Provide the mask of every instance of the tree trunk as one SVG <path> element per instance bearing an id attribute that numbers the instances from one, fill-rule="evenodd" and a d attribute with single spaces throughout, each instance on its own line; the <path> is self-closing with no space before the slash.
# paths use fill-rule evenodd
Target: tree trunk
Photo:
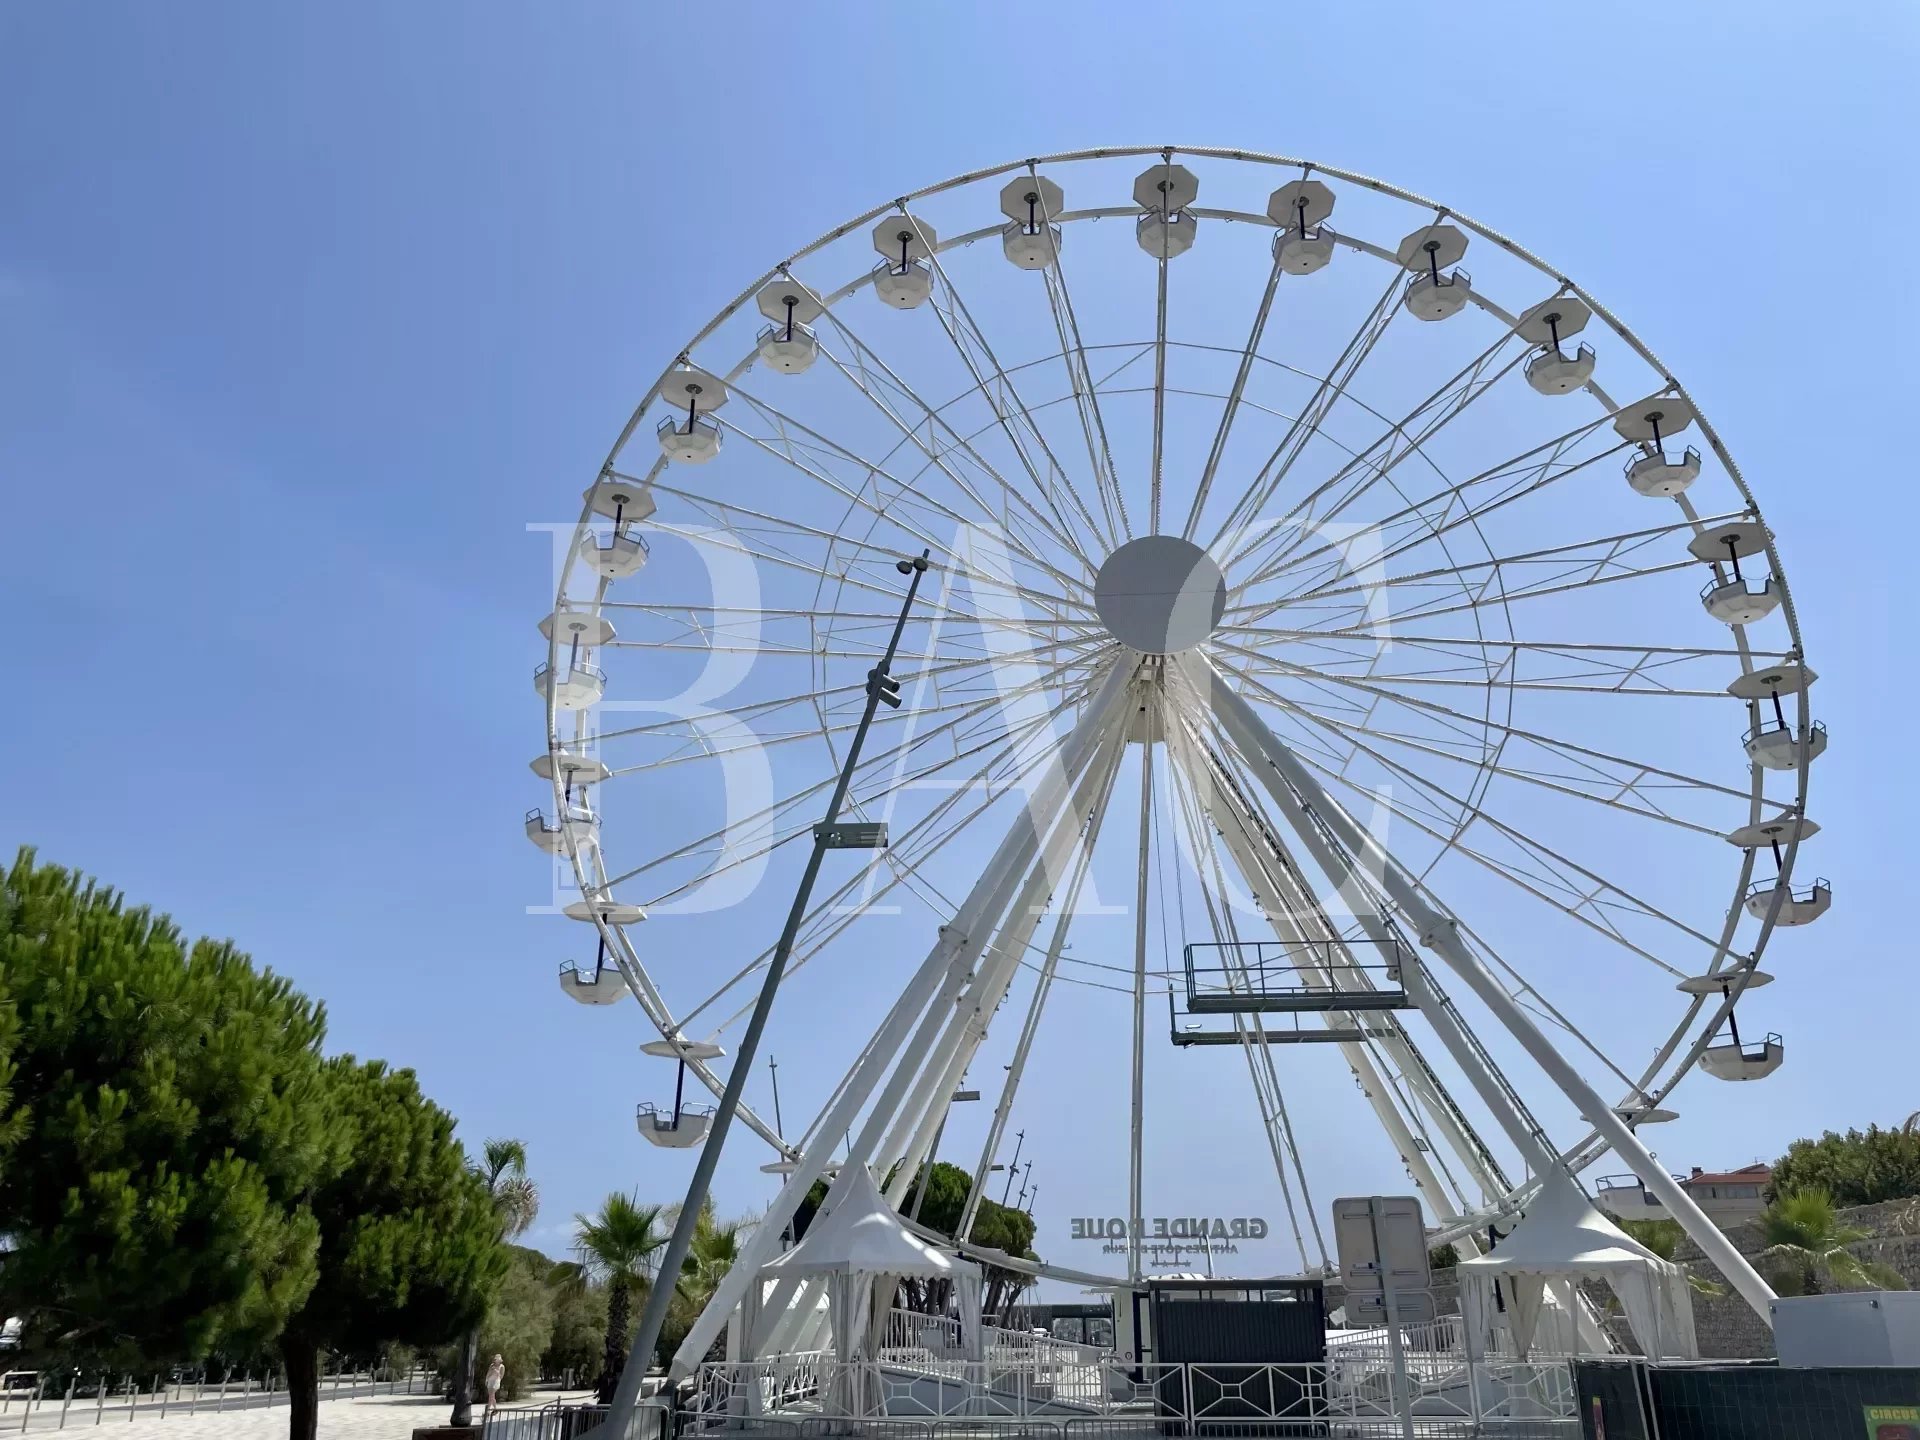
<path id="1" fill-rule="evenodd" d="M 472 1405 L 478 1349 L 480 1341 L 479 1329 L 477 1325 L 461 1339 L 453 1386 L 453 1407 L 448 1424 L 458 1427 L 471 1426 L 473 1422 Z"/>
<path id="2" fill-rule="evenodd" d="M 289 1339 L 282 1342 L 281 1351 L 289 1398 L 289 1440 L 316 1440 L 319 1391 L 319 1352 L 316 1346 Z"/>
<path id="3" fill-rule="evenodd" d="M 618 1385 L 626 1360 L 628 1344 L 627 1334 L 631 1319 L 631 1300 L 626 1276 L 616 1275 L 610 1281 L 608 1291 L 608 1310 L 602 1373 L 599 1384 L 599 1399 L 602 1404 L 609 1404 Z"/>

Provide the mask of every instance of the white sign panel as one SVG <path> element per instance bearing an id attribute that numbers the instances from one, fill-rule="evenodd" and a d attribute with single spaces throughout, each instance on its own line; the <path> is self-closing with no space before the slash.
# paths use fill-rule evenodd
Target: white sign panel
<path id="1" fill-rule="evenodd" d="M 1423 1215 L 1417 1197 L 1347 1197 L 1334 1201 L 1333 1217 L 1341 1280 L 1346 1288 L 1349 1321 L 1384 1322 L 1390 1293 L 1396 1318 L 1403 1321 L 1429 1317 L 1431 1280 Z"/>

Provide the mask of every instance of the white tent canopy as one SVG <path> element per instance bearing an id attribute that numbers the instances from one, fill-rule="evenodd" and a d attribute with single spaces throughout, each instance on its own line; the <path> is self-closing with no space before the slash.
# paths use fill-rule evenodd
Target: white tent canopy
<path id="1" fill-rule="evenodd" d="M 950 1278 L 970 1271 L 977 1276 L 979 1268 L 942 1252 L 910 1232 L 864 1168 L 846 1178 L 832 1210 L 814 1220 L 798 1247 L 764 1265 L 762 1276 L 773 1278 L 861 1273 Z"/>
<path id="2" fill-rule="evenodd" d="M 1646 1355 L 1659 1358 L 1697 1358 L 1698 1351 L 1685 1268 L 1663 1260 L 1605 1218 L 1565 1174 L 1557 1170 L 1546 1177 L 1520 1224 L 1488 1253 L 1458 1263 L 1462 1305 L 1471 1345 L 1487 1334 L 1497 1307 L 1493 1299 L 1495 1280 L 1504 1280 L 1510 1332 L 1515 1350 L 1521 1357 L 1537 1346 L 1570 1354 L 1581 1350 L 1575 1320 L 1580 1312 L 1576 1287 L 1580 1280 L 1604 1280 L 1619 1298 L 1634 1336 Z"/>
<path id="3" fill-rule="evenodd" d="M 971 1360 L 978 1360 L 981 1330 L 981 1271 L 977 1265 L 945 1253 L 910 1232 L 862 1166 L 837 1182 L 833 1208 L 813 1220 L 799 1246 L 761 1267 L 761 1285 L 749 1288 L 749 1303 L 763 1293 L 767 1282 L 816 1280 L 825 1282 L 836 1361 L 843 1366 L 878 1359 L 896 1289 L 904 1276 L 951 1279 L 961 1307 L 962 1334 Z M 836 1404 L 848 1414 L 870 1414 L 878 1399 L 853 1371 L 846 1371 L 836 1384 Z M 753 1335 L 758 1317 L 746 1316 L 744 1332 Z"/>

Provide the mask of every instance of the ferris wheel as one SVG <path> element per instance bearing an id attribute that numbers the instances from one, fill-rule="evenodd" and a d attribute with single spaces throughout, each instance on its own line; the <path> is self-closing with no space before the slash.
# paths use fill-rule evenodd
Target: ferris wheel
<path id="1" fill-rule="evenodd" d="M 790 1211 L 843 1141 L 901 1196 L 994 1023 L 1013 1043 L 966 1214 L 978 1208 L 1044 1017 L 1096 995 L 1131 1003 L 1131 1198 L 1139 1213 L 1142 1050 L 1158 1043 L 1239 1049 L 1282 1191 L 1306 1193 L 1281 1074 L 1305 1044 L 1337 1050 L 1444 1235 L 1472 1236 L 1525 1201 L 1528 1175 L 1617 1155 L 1654 1192 L 1672 1187 L 1636 1134 L 1676 1115 L 1681 1080 L 1757 1081 L 1783 1063 L 1783 1040 L 1753 1017 L 1774 932 L 1818 920 L 1832 888 L 1797 878 L 1810 767 L 1827 745 L 1777 544 L 1737 466 L 1687 391 L 1600 301 L 1501 234 L 1414 194 L 1331 167 L 1239 151 L 1143 148 L 1072 152 L 980 170 L 885 203 L 785 257 L 693 336 L 625 424 L 567 536 L 537 672 L 551 804 L 526 816 L 585 938 L 559 979 L 586 1006 L 636 1000 L 675 1095 L 640 1107 L 640 1134 L 662 1147 L 699 1146 L 726 1075 L 728 1035 L 749 1008 L 786 890 L 762 882 L 803 849 L 863 712 L 903 588 L 895 564 L 924 552 L 931 566 L 848 794 L 847 847 L 801 926 L 785 987 L 844 985 L 872 906 L 918 906 L 930 949 L 872 1033 L 845 1038 L 845 1077 L 803 1128 L 743 1105 Z M 1123 871 L 1139 931 L 1129 956 L 1077 959 L 1068 939 L 1083 889 Z M 749 917 L 691 966 L 672 917 Z M 1552 1134 L 1525 1097 L 1552 1091 L 1580 1124 Z M 1181 918 L 1177 943 L 1147 934 L 1149 906 Z"/>

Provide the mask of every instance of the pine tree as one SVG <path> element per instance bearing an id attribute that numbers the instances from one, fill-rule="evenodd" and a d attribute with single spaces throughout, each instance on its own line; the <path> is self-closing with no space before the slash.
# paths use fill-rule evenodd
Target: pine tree
<path id="1" fill-rule="evenodd" d="M 215 1348 L 243 1354 L 269 1344 L 318 1279 L 319 1225 L 304 1199 L 339 1142 L 318 1057 L 325 1023 L 321 1008 L 223 942 L 186 943 L 173 924 L 23 850 L 0 885 L 0 1088 L 0 1138 L 10 1143 L 0 1164 L 0 1228 L 11 1246 L 0 1272 L 0 1313 L 25 1317 L 29 1342 L 49 1354 L 107 1364 L 195 1359 Z"/>
<path id="2" fill-rule="evenodd" d="M 280 1344 L 291 1400 L 290 1440 L 314 1440 L 321 1350 L 358 1350 L 386 1341 L 424 1347 L 448 1343 L 479 1321 L 509 1262 L 498 1213 L 484 1180 L 469 1167 L 448 1114 L 422 1096 L 412 1072 L 344 1056 L 326 1062 L 332 1108 L 342 1123 L 342 1146 L 310 1200 L 321 1233 L 317 1280 L 305 1302 L 290 1318 Z"/>

